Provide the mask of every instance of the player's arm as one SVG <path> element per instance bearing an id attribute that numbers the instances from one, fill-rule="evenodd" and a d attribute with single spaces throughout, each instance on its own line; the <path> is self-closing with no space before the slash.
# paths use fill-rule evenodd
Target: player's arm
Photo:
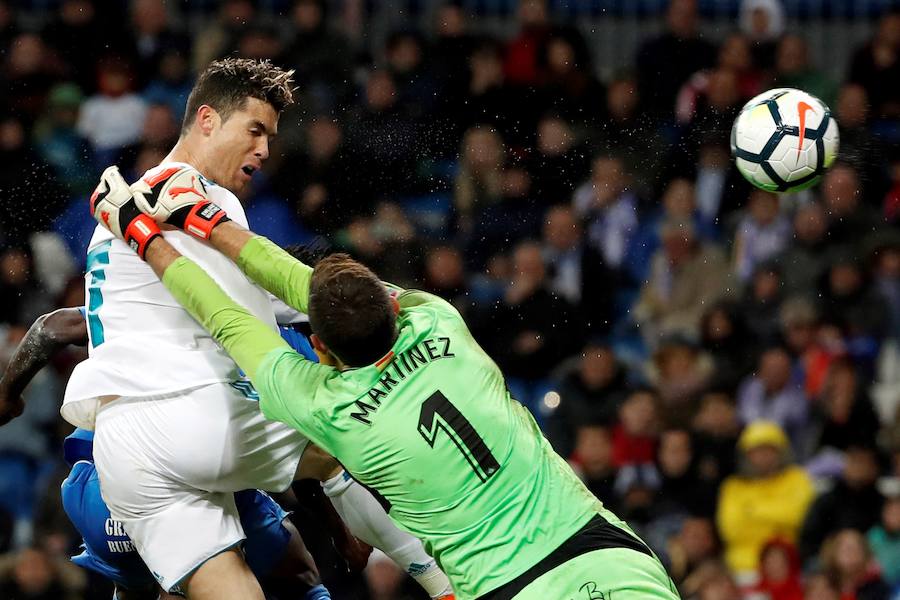
<path id="1" fill-rule="evenodd" d="M 21 414 L 24 408 L 23 392 L 34 377 L 50 360 L 57 351 L 71 344 L 86 346 L 88 339 L 88 334 L 86 322 L 79 308 L 64 308 L 41 316 L 31 326 L 13 354 L 5 372 L 0 380 L 0 426 Z"/>

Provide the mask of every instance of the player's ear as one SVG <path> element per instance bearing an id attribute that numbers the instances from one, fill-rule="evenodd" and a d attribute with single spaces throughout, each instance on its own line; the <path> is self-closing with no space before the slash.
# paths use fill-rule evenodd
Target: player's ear
<path id="1" fill-rule="evenodd" d="M 396 297 L 392 296 L 391 295 L 390 299 L 393 312 L 395 316 L 399 314 L 400 308 L 399 302 L 398 301 Z"/>
<path id="2" fill-rule="evenodd" d="M 334 357 L 319 337 L 315 334 L 311 334 L 310 340 L 314 350 L 319 358 L 320 364 L 334 366 L 336 362 Z"/>
<path id="3" fill-rule="evenodd" d="M 202 134 L 206 136 L 210 135 L 219 123 L 220 117 L 217 111 L 210 106 L 205 104 L 198 107 L 195 124 L 200 130 Z"/>

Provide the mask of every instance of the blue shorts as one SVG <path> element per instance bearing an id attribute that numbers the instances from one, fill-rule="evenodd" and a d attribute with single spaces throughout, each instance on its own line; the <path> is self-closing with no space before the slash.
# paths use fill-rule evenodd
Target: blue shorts
<path id="1" fill-rule="evenodd" d="M 98 475 L 92 461 L 82 460 L 74 464 L 69 475 L 61 487 L 63 506 L 72 523 L 83 537 L 83 551 L 71 559 L 78 565 L 106 577 L 125 589 L 144 589 L 156 586 L 155 579 L 142 561 L 120 523 L 111 519 L 109 511 L 101 497 Z M 235 494 L 235 501 L 246 537 L 244 548 L 247 563 L 258 579 L 265 578 L 282 558 L 291 535 L 282 522 L 288 514 L 276 502 L 263 492 L 255 490 L 246 490 Z"/>

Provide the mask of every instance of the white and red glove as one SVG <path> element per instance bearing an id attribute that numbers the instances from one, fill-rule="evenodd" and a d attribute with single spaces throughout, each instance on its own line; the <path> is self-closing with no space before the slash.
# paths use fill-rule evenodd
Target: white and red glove
<path id="1" fill-rule="evenodd" d="M 106 168 L 101 177 L 101 181 L 90 198 L 90 210 L 94 218 L 108 229 L 118 238 L 124 241 L 143 259 L 149 242 L 161 234 L 158 224 L 149 216 L 141 212 L 127 183 L 119 172 L 117 166 Z"/>
<path id="2" fill-rule="evenodd" d="M 166 223 L 202 239 L 208 239 L 214 227 L 229 220 L 224 210 L 209 200 L 204 182 L 198 171 L 189 166 L 168 168 L 155 175 L 137 181 L 130 187 L 140 210 L 158 223 Z"/>

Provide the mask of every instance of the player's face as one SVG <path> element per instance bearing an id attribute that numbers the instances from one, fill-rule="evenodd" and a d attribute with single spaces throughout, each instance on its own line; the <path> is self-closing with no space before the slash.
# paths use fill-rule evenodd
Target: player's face
<path id="1" fill-rule="evenodd" d="M 211 178 L 218 184 L 237 194 L 246 187 L 255 172 L 259 170 L 269 155 L 269 143 L 277 132 L 278 114 L 270 104 L 254 98 L 248 98 L 243 108 L 235 111 L 215 128 L 209 137 L 208 161 Z"/>

